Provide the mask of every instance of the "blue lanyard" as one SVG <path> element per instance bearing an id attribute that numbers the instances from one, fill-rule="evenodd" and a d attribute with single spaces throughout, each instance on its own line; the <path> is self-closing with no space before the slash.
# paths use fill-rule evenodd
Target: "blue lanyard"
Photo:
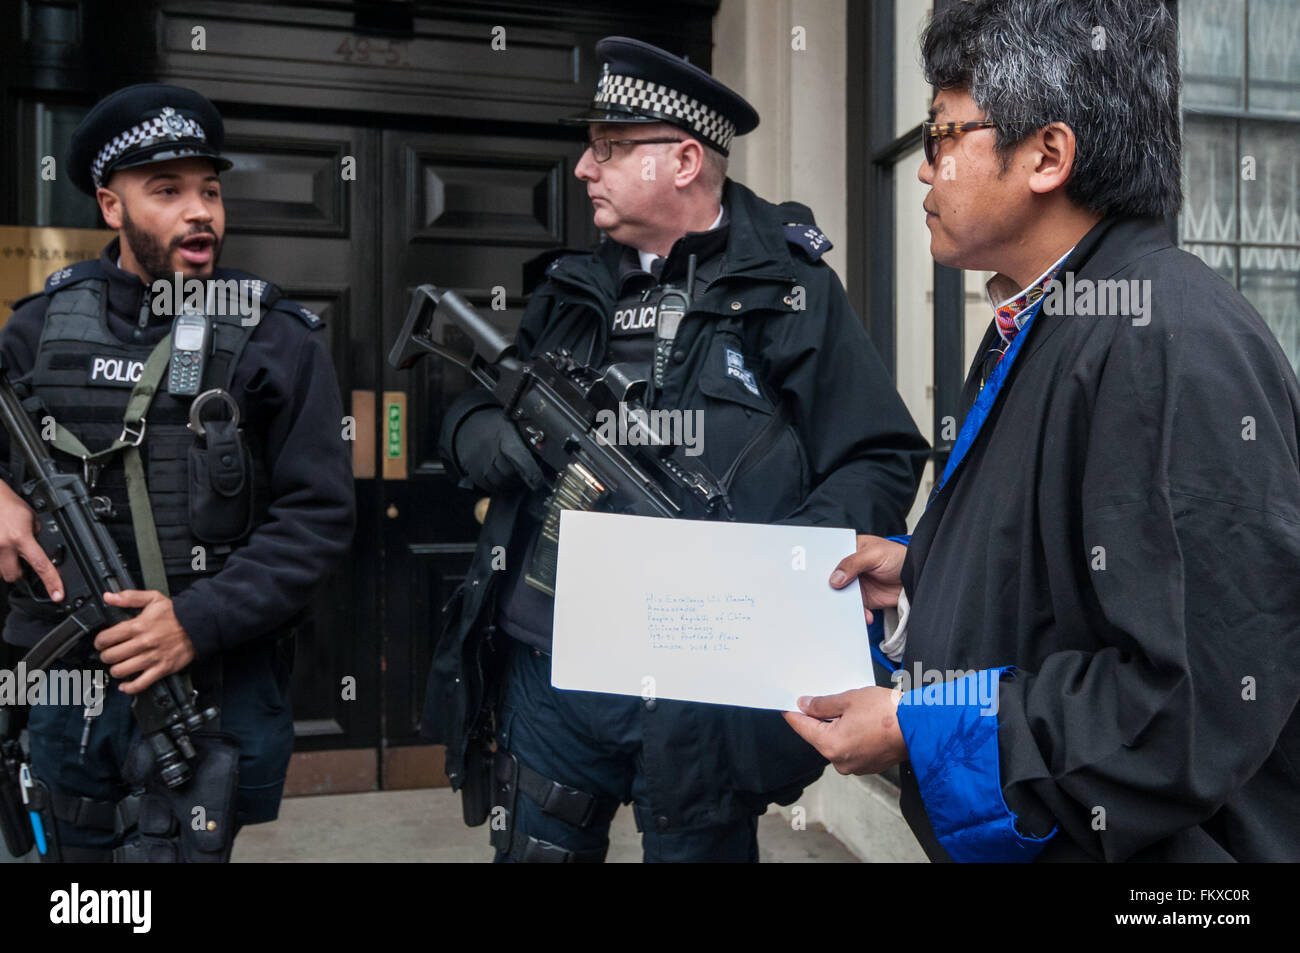
<path id="1" fill-rule="evenodd" d="M 962 427 L 941 478 L 934 488 L 927 503 L 932 502 L 959 466 L 972 445 L 988 416 L 1013 362 L 1028 334 L 1029 329 L 1042 305 L 1044 297 L 1040 297 L 1028 310 L 1028 315 L 1017 334 L 995 367 L 963 422 Z"/>

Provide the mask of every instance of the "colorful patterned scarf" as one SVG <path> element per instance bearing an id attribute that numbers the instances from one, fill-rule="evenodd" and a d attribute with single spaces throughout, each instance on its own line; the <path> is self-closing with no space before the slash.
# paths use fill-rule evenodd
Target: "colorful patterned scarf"
<path id="1" fill-rule="evenodd" d="M 1027 309 L 1043 296 L 1049 283 L 1070 253 L 1067 252 L 1041 275 L 1037 280 L 1015 295 L 1000 303 L 995 303 L 986 284 L 986 293 L 995 311 L 995 318 L 998 330 L 1005 343 L 1009 344 L 1023 327 Z"/>
<path id="2" fill-rule="evenodd" d="M 1000 303 L 994 301 L 991 288 L 996 278 L 986 283 L 986 295 L 995 312 L 995 321 L 1002 343 L 992 348 L 986 356 L 980 384 L 981 389 L 1007 349 L 1028 319 L 1030 307 L 1041 298 L 1060 267 L 1073 249 L 1071 248 L 1035 281 L 1016 294 Z"/>

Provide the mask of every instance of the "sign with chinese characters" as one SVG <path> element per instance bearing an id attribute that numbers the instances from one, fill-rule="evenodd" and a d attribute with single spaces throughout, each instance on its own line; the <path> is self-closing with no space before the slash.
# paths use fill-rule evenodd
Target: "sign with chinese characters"
<path id="1" fill-rule="evenodd" d="M 118 234 L 114 231 L 93 229 L 13 226 L 0 226 L 0 327 L 7 320 L 16 300 L 28 294 L 41 290 L 47 277 L 54 272 L 80 261 L 97 258 L 106 244 Z"/>

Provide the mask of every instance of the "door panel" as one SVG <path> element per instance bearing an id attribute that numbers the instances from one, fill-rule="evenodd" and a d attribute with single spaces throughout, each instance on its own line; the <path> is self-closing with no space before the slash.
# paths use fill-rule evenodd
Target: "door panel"
<path id="1" fill-rule="evenodd" d="M 296 129 L 297 135 L 286 135 L 283 124 L 275 124 L 269 135 L 237 134 L 240 128 L 268 125 L 235 120 L 230 130 L 236 141 L 232 145 L 239 150 L 239 163 L 222 177 L 226 193 L 225 204 L 231 230 L 262 235 L 285 235 L 351 238 L 348 196 L 354 183 L 342 180 L 343 159 L 355 155 L 353 143 L 339 137 L 338 127 L 320 128 L 321 138 L 304 138 L 306 130 Z"/>
<path id="2" fill-rule="evenodd" d="M 287 296 L 303 303 L 327 321 L 324 341 L 334 361 L 346 414 L 352 390 L 373 387 L 374 369 L 365 362 L 374 356 L 374 326 L 366 326 L 375 308 L 373 237 L 377 230 L 377 206 L 366 194 L 379 191 L 375 176 L 345 182 L 341 174 L 343 157 L 354 156 L 361 162 L 377 149 L 378 133 L 364 129 L 291 122 L 228 119 L 226 150 L 236 166 L 222 176 L 228 235 L 222 257 L 224 266 L 246 269 L 278 284 Z M 360 511 L 352 552 L 319 591 L 297 643 L 293 690 L 297 749 L 377 747 L 379 741 L 378 701 L 380 696 L 378 642 L 373 623 L 377 611 L 372 594 L 378 574 L 372 520 Z M 359 500 L 373 495 L 372 480 L 358 480 Z M 344 699 L 343 678 L 355 678 L 355 696 Z"/>
<path id="3" fill-rule="evenodd" d="M 715 0 L 668 0 L 651 8 L 581 2 L 462 4 L 213 3 L 209 0 L 130 0 L 131 17 L 114 4 L 32 0 L 0 36 L 0 112 L 11 135 L 0 145 L 0 161 L 14 187 L 0 195 L 6 221 L 37 225 L 93 227 L 95 208 L 63 175 L 45 183 L 38 167 L 44 156 L 66 157 L 69 134 L 94 100 L 128 82 L 165 81 L 197 89 L 213 100 L 224 115 L 233 168 L 223 175 L 228 235 L 222 263 L 261 274 L 326 319 L 325 342 L 334 361 L 345 408 L 361 415 L 354 452 L 359 525 L 346 563 L 322 588 L 300 643 L 294 681 L 297 747 L 288 790 L 298 793 L 429 782 L 415 732 L 439 608 L 463 575 L 478 534 L 471 510 L 478 495 L 453 487 L 436 456 L 442 412 L 469 381 L 431 359 L 400 376 L 384 360 L 406 310 L 411 288 L 424 281 L 455 288 L 486 309 L 497 286 L 506 291 L 506 308 L 486 313 L 512 335 L 522 308 L 521 265 L 537 253 L 553 246 L 588 247 L 596 240 L 584 189 L 571 177 L 579 143 L 554 122 L 587 106 L 599 67 L 592 50 L 596 38 L 620 32 L 683 52 L 707 69 Z M 390 445 L 384 392 L 405 391 L 407 409 L 398 421 L 406 480 L 381 479 Z M 499 24 L 509 29 L 509 54 L 487 42 Z M 206 48 L 194 50 L 190 33 L 198 20 L 208 25 Z M 355 700 L 343 700 L 340 683 L 355 678 Z M 341 175 L 347 158 L 354 160 L 355 178 Z"/>
<path id="4" fill-rule="evenodd" d="M 395 340 L 415 285 L 428 283 L 462 292 L 512 338 L 522 312 L 522 266 L 528 260 L 557 245 L 589 244 L 593 239 L 583 189 L 571 174 L 582 147 L 558 136 L 532 139 L 488 132 L 468 136 L 393 132 L 384 133 L 384 183 L 402 183 L 407 190 L 401 202 L 386 201 L 387 208 L 405 210 L 384 222 L 383 317 L 385 348 Z M 382 531 L 388 571 L 384 617 L 387 697 L 385 735 L 389 745 L 415 744 L 425 678 L 440 622 L 439 611 L 464 576 L 480 530 L 471 513 L 479 494 L 456 487 L 436 454 L 444 409 L 470 385 L 468 375 L 429 356 L 407 372 L 386 371 L 386 389 L 406 391 L 409 411 L 406 432 L 407 480 L 384 482 L 381 495 L 393 518 L 385 518 Z M 505 289 L 505 308 L 491 311 L 493 288 Z"/>

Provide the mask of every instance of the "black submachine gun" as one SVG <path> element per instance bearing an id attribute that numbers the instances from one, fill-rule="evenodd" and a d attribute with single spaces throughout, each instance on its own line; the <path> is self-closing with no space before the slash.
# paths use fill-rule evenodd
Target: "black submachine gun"
<path id="1" fill-rule="evenodd" d="M 461 295 L 426 284 L 417 287 L 400 335 L 390 352 L 389 363 L 404 370 L 430 352 L 463 368 L 496 398 L 538 460 L 554 475 L 532 567 L 525 574 L 526 583 L 553 596 L 558 553 L 559 517 L 562 510 L 593 510 L 673 518 L 730 517 L 727 495 L 710 473 L 684 459 L 680 449 L 662 440 L 640 400 L 646 382 L 632 379 L 621 365 L 612 365 L 602 374 L 578 361 L 566 350 L 544 353 L 529 361 L 520 360 L 515 347 Z M 637 445 L 622 446 L 609 439 L 600 421 L 602 411 L 621 415 L 639 429 Z"/>
<path id="2" fill-rule="evenodd" d="M 99 516 L 111 508 L 107 498 L 92 497 L 79 474 L 60 472 L 44 440 L 39 435 L 13 383 L 0 362 L 0 419 L 25 470 L 16 490 L 34 512 L 39 523 L 37 541 L 58 570 L 64 585 L 64 600 L 54 603 L 29 567 L 18 585 L 32 599 L 51 613 L 62 613 L 61 619 L 22 659 L 28 673 L 42 670 L 103 629 L 132 617 L 137 612 L 107 605 L 101 594 L 137 588 L 115 543 Z M 176 673 L 159 680 L 133 698 L 133 714 L 152 752 L 160 778 L 171 789 L 188 783 L 197 753 L 189 734 L 218 716 L 217 709 L 196 710 L 196 696 L 187 673 Z"/>

